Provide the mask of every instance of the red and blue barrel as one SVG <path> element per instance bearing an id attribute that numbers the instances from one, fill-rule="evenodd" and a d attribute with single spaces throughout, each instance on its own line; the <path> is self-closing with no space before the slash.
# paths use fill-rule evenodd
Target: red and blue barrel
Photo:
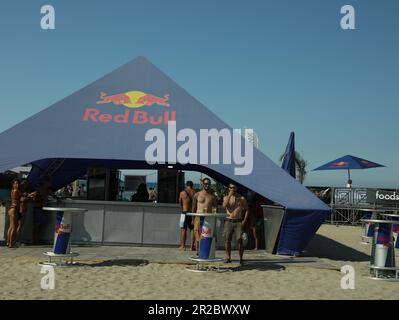
<path id="1" fill-rule="evenodd" d="M 379 225 L 376 229 L 375 245 L 374 262 L 374 266 L 383 267 L 394 267 L 395 265 L 394 246 L 391 231 L 391 225 L 384 223 L 379 223 Z"/>
<path id="2" fill-rule="evenodd" d="M 200 229 L 199 254 L 199 258 L 204 259 L 209 259 L 211 251 L 212 244 L 213 238 L 213 229 L 209 222 L 204 220 L 202 216 L 201 219 Z"/>
<path id="3" fill-rule="evenodd" d="M 397 224 L 393 224 L 392 228 L 394 240 L 394 246 L 397 250 L 399 247 L 399 217 L 393 216 L 394 215 L 390 216 L 390 219 L 394 221 L 398 221 L 398 223 Z"/>
<path id="4" fill-rule="evenodd" d="M 368 237 L 372 238 L 374 234 L 374 228 L 375 224 L 369 222 L 365 224 L 365 236 Z M 366 212 L 363 217 L 362 219 L 372 219 L 373 213 L 371 212 Z"/>
<path id="5" fill-rule="evenodd" d="M 70 248 L 71 223 L 71 214 L 64 214 L 64 212 L 57 212 L 56 219 L 56 224 L 54 240 L 53 251 L 54 254 L 69 254 Z"/>

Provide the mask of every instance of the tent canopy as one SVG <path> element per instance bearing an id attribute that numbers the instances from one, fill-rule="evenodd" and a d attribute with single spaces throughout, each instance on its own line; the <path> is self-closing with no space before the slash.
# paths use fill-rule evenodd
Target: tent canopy
<path id="1" fill-rule="evenodd" d="M 217 116 L 209 110 L 143 57 L 139 57 L 20 123 L 0 134 L 0 172 L 22 165 L 32 163 L 30 182 L 35 183 L 45 172 L 53 177 L 53 183 L 58 187 L 63 186 L 84 174 L 89 166 L 113 167 L 123 169 L 134 168 L 155 169 L 169 164 L 151 166 L 145 160 L 145 152 L 150 142 L 144 140 L 148 129 L 159 128 L 166 132 L 167 120 L 175 120 L 177 133 L 180 129 L 190 128 L 200 136 L 200 129 L 232 129 Z M 184 165 L 178 163 L 173 164 L 177 169 L 202 171 L 223 181 L 233 180 L 243 187 L 254 191 L 270 200 L 283 206 L 290 212 L 298 216 L 309 216 L 312 220 L 301 220 L 306 227 L 297 226 L 301 243 L 291 237 L 286 243 L 280 245 L 285 251 L 297 252 L 303 249 L 303 239 L 311 237 L 329 212 L 329 208 L 309 191 L 274 163 L 255 147 L 253 155 L 253 172 L 248 175 L 235 175 L 234 165 L 193 163 Z M 306 234 L 301 236 L 303 230 Z"/>

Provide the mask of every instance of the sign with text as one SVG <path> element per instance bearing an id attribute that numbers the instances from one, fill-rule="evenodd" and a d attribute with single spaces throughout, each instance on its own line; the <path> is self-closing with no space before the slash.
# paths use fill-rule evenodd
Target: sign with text
<path id="1" fill-rule="evenodd" d="M 399 205 L 399 191 L 397 190 L 392 191 L 392 190 L 369 189 L 368 189 L 368 191 L 367 195 L 369 203 L 382 204 L 384 204 Z"/>

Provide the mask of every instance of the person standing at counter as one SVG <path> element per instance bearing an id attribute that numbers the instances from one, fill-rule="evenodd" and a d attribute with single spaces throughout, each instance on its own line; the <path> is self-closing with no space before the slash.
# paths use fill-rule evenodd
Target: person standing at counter
<path id="1" fill-rule="evenodd" d="M 245 227 L 248 220 L 248 215 L 249 215 L 247 202 L 245 198 L 237 193 L 237 186 L 233 183 L 229 183 L 229 194 L 225 196 L 223 202 L 223 206 L 226 210 L 227 216 L 224 227 L 224 233 L 226 252 L 226 258 L 225 262 L 230 264 L 231 260 L 231 243 L 233 234 L 235 234 L 236 239 L 238 246 L 240 264 L 244 263 L 243 262 L 243 256 L 244 250 L 242 238 L 243 228 Z"/>
<path id="2" fill-rule="evenodd" d="M 157 194 L 154 188 L 152 187 L 150 187 L 149 194 L 149 200 L 152 201 L 156 201 L 157 199 Z"/>
<path id="3" fill-rule="evenodd" d="M 17 227 L 16 235 L 16 239 L 17 243 L 20 243 L 21 234 L 23 226 L 25 221 L 26 215 L 28 208 L 29 197 L 28 190 L 28 184 L 26 180 L 23 180 L 20 185 L 20 202 L 19 217 Z"/>
<path id="4" fill-rule="evenodd" d="M 12 183 L 11 198 L 11 205 L 8 212 L 9 218 L 9 229 L 8 227 L 6 246 L 7 244 L 8 248 L 13 248 L 16 235 L 20 209 L 20 184 L 19 180 L 15 179 Z"/>
<path id="5" fill-rule="evenodd" d="M 44 213 L 43 208 L 47 202 L 49 197 L 52 193 L 51 184 L 50 180 L 42 183 L 37 187 L 36 191 L 30 194 L 34 201 L 33 220 L 33 244 L 35 245 L 39 244 L 39 239 L 41 226 L 44 222 Z"/>
<path id="6" fill-rule="evenodd" d="M 193 202 L 194 197 L 196 192 L 193 188 L 193 181 L 187 181 L 185 190 L 181 191 L 179 195 L 179 203 L 181 207 L 182 211 L 180 221 L 180 226 L 181 230 L 180 237 L 180 245 L 179 250 L 185 250 L 186 237 L 186 233 L 187 229 L 190 229 L 191 251 L 195 250 L 194 247 L 194 238 L 193 229 L 192 216 L 185 215 L 191 210 Z"/>
<path id="7" fill-rule="evenodd" d="M 193 201 L 192 212 L 197 213 L 212 213 L 212 209 L 217 206 L 217 198 L 213 194 L 211 190 L 211 182 L 209 178 L 204 178 L 202 181 L 202 190 L 194 195 Z M 196 216 L 193 220 L 194 230 L 194 237 L 196 248 L 197 256 L 199 253 L 199 249 L 200 227 L 200 217 Z"/>

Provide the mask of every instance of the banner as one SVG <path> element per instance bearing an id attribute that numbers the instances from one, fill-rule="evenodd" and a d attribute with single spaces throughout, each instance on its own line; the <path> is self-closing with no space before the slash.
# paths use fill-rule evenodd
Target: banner
<path id="1" fill-rule="evenodd" d="M 395 190 L 395 191 L 382 190 L 378 189 L 368 189 L 367 194 L 368 202 L 371 203 L 386 205 L 399 205 L 399 192 Z"/>

